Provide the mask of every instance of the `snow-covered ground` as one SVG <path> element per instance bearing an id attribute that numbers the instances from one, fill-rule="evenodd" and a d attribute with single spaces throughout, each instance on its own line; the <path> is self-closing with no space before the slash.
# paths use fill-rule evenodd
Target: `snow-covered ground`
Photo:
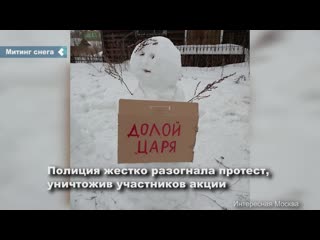
<path id="1" fill-rule="evenodd" d="M 250 31 L 251 54 L 250 65 L 253 90 L 252 119 L 251 124 L 252 128 L 251 145 L 251 164 L 255 166 L 264 166 L 270 168 L 273 173 L 273 179 L 254 179 L 250 184 L 250 194 L 251 200 L 292 200 L 301 201 L 303 209 L 319 209 L 320 198 L 319 177 L 320 163 L 319 159 L 320 151 L 319 147 L 320 137 L 320 83 L 319 79 L 320 73 L 320 31 L 302 31 L 267 30 L 263 31 Z"/>
<path id="2" fill-rule="evenodd" d="M 0 209 L 68 209 L 67 191 L 57 191 L 54 195 L 47 191 L 47 181 L 52 181 L 47 172 L 48 166 L 52 165 L 64 167 L 68 165 L 66 161 L 69 149 L 68 140 L 66 136 L 68 115 L 67 107 L 68 97 L 69 65 L 70 58 L 56 59 L 16 59 L 0 58 L 0 107 L 1 111 L 0 124 L 0 149 L 1 153 L 0 168 Z M 0 46 L 68 46 L 70 41 L 70 33 L 66 30 L 0 30 Z"/>
<path id="3" fill-rule="evenodd" d="M 131 167 L 145 167 L 149 168 L 156 167 L 172 168 L 177 167 L 202 168 L 212 167 L 217 168 L 221 167 L 216 160 L 221 161 L 226 167 L 249 167 L 249 156 L 250 152 L 248 144 L 250 95 L 249 67 L 248 63 L 229 65 L 224 67 L 206 68 L 184 67 L 179 85 L 183 88 L 187 99 L 193 96 L 196 85 L 201 81 L 198 90 L 202 90 L 207 84 L 219 78 L 236 72 L 236 75 L 219 84 L 217 89 L 213 90 L 210 97 L 199 101 L 200 110 L 203 114 L 199 120 L 199 130 L 196 141 L 194 163 L 161 163 L 139 164 L 132 165 L 128 164 L 117 165 L 117 103 L 120 98 L 130 98 L 128 91 L 119 81 L 106 74 L 103 70 L 101 63 L 91 64 L 80 63 L 71 65 L 71 167 L 98 167 L 102 168 Z M 230 189 L 222 191 L 198 190 L 177 191 L 167 190 L 126 190 L 121 192 L 114 190 L 79 190 L 71 191 L 71 206 L 75 209 L 220 209 L 224 207 L 229 209 L 233 208 L 233 202 L 237 200 L 247 200 L 249 196 L 249 178 L 229 178 Z M 161 181 L 171 180 L 192 181 L 216 181 L 220 177 L 197 177 L 191 176 L 187 177 L 162 177 L 156 180 Z M 146 181 L 155 180 L 150 177 L 119 177 L 101 177 L 95 181 L 130 181 L 135 180 Z M 123 71 L 124 80 L 132 92 L 137 86 L 137 79 L 128 71 Z M 241 75 L 246 76 L 236 83 L 235 80 Z"/>

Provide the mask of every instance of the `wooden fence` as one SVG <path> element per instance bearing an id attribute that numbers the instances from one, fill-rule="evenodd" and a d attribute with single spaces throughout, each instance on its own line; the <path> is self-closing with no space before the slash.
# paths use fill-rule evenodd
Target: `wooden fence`
<path id="1" fill-rule="evenodd" d="M 240 55 L 245 54 L 244 49 L 242 46 L 231 44 L 219 44 L 215 45 L 188 45 L 176 46 L 181 53 L 181 55 Z"/>
<path id="2" fill-rule="evenodd" d="M 239 45 L 231 44 L 218 44 L 216 45 L 187 45 L 177 46 L 177 47 L 181 53 L 181 60 L 183 66 L 189 66 L 206 67 L 219 66 L 236 63 L 239 63 L 247 61 L 249 52 L 249 50 Z"/>
<path id="3" fill-rule="evenodd" d="M 101 62 L 105 61 L 103 59 L 103 57 L 99 56 L 71 56 L 71 63 L 88 63 Z"/>
<path id="4" fill-rule="evenodd" d="M 220 66 L 230 64 L 243 62 L 248 61 L 249 57 L 249 50 L 239 45 L 231 44 L 218 44 L 216 45 L 182 45 L 176 46 L 181 53 L 182 66 L 190 66 L 205 67 Z M 71 63 L 84 63 L 103 62 L 104 58 L 101 56 L 71 56 Z"/>

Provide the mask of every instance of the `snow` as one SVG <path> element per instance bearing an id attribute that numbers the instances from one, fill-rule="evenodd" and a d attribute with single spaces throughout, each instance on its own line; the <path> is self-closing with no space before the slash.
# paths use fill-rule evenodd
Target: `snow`
<path id="1" fill-rule="evenodd" d="M 130 63 L 130 70 L 135 76 L 139 82 L 138 86 L 134 94 L 134 98 L 139 99 L 162 100 L 184 101 L 185 99 L 183 91 L 177 84 L 181 73 L 181 56 L 179 51 L 169 39 L 164 37 L 154 37 L 147 39 L 136 46 L 131 56 Z"/>
<path id="2" fill-rule="evenodd" d="M 62 178 L 49 178 L 47 170 L 50 165 L 63 167 L 67 165 L 66 159 L 69 146 L 66 136 L 67 128 L 66 124 L 68 112 L 66 108 L 68 99 L 66 90 L 69 73 L 69 58 L 59 59 L 14 59 L 0 58 L 0 107 L 1 111 L 0 126 L 0 143 L 1 155 L 0 178 L 0 209 L 68 209 L 67 191 L 58 191 L 53 194 L 47 190 L 47 181 L 60 180 Z M 1 30 L 0 35 L 0 46 L 68 46 L 70 39 L 70 32 L 66 30 L 24 30 Z"/>
<path id="3" fill-rule="evenodd" d="M 302 201 L 304 209 L 319 209 L 320 193 L 318 184 L 320 164 L 319 157 L 319 119 L 320 59 L 319 50 L 320 31 L 251 31 L 251 72 L 252 100 L 250 96 L 248 82 L 233 85 L 229 80 L 220 84 L 218 89 L 214 90 L 211 97 L 200 101 L 200 108 L 209 108 L 210 121 L 200 119 L 200 127 L 210 126 L 207 132 L 201 129 L 196 142 L 208 140 L 205 145 L 197 147 L 216 157 L 225 156 L 223 161 L 226 166 L 244 166 L 248 164 L 249 154 L 239 150 L 248 148 L 246 113 L 251 102 L 250 153 L 250 165 L 261 167 L 269 167 L 273 173 L 273 179 L 255 178 L 250 181 L 250 199 L 255 200 L 269 200 L 281 199 Z M 48 179 L 47 170 L 48 165 L 65 166 L 65 158 L 68 145 L 65 141 L 66 131 L 65 76 L 69 76 L 67 59 L 61 60 L 59 66 L 53 66 L 54 59 L 46 60 L 0 59 L 0 74 L 1 132 L 0 136 L 2 160 L 0 171 L 0 205 L 2 209 L 67 209 L 65 191 L 48 192 L 46 183 Z M 115 103 L 121 97 L 129 97 L 124 87 L 116 80 L 95 69 L 99 69 L 101 65 L 72 64 L 71 99 L 72 157 L 74 166 L 110 167 L 114 166 L 119 167 L 116 163 L 116 113 L 112 112 Z M 130 208 L 175 209 L 205 208 L 220 209 L 211 198 L 221 205 L 229 207 L 234 199 L 247 199 L 249 188 L 245 179 L 231 179 L 233 184 L 231 191 L 222 193 L 206 191 L 201 194 L 190 194 L 188 199 L 175 192 L 148 195 L 143 192 L 127 192 L 76 191 L 72 192 L 72 207 L 78 209 L 126 209 Z M 1 45 L 66 45 L 70 38 L 70 31 L 17 31 L 0 31 Z M 202 81 L 200 89 L 210 80 L 220 78 L 221 68 L 182 68 L 182 80 L 187 100 L 191 96 L 198 81 Z M 209 162 L 209 155 L 196 151 L 196 158 L 191 167 L 211 165 L 217 166 L 216 162 Z M 247 77 L 245 65 L 226 66 L 223 76 L 235 69 L 238 77 L 243 72 Z M 124 71 L 124 77 L 133 90 L 138 83 L 130 73 Z M 171 167 L 174 165 L 157 165 L 163 167 Z"/>
<path id="4" fill-rule="evenodd" d="M 264 166 L 270 168 L 273 173 L 272 179 L 257 178 L 250 182 L 250 193 L 252 200 L 296 200 L 302 202 L 302 209 L 319 209 L 320 198 L 319 177 L 320 162 L 319 158 L 320 152 L 319 148 L 320 136 L 319 124 L 320 120 L 320 83 L 319 79 L 320 71 L 319 65 L 320 59 L 319 51 L 320 31 L 283 31 L 268 30 L 264 31 L 250 31 L 251 53 L 251 75 L 254 97 L 252 112 L 252 126 L 251 163 L 255 166 Z"/>
<path id="5" fill-rule="evenodd" d="M 196 85 L 201 81 L 198 89 L 202 90 L 208 83 L 235 72 L 235 76 L 220 83 L 217 89 L 213 90 L 210 97 L 199 101 L 199 108 L 205 113 L 199 120 L 199 130 L 196 141 L 194 163 L 161 163 L 139 164 L 117 164 L 117 103 L 120 98 L 132 98 L 125 87 L 117 80 L 108 75 L 102 70 L 102 63 L 91 64 L 78 63 L 71 65 L 71 167 L 113 168 L 142 167 L 152 168 L 156 167 L 167 168 L 206 168 L 210 167 L 217 168 L 221 167 L 217 161 L 221 161 L 226 167 L 249 167 L 248 131 L 249 121 L 248 114 L 250 103 L 250 87 L 248 63 L 237 64 L 211 68 L 183 67 L 181 72 L 179 84 L 183 89 L 187 100 L 192 98 Z M 81 190 L 71 191 L 71 205 L 73 209 L 221 209 L 221 206 L 229 209 L 233 209 L 233 202 L 237 200 L 245 200 L 249 198 L 249 178 L 231 178 L 226 180 L 230 183 L 230 189 L 218 191 L 173 190 L 153 190 L 149 189 L 120 191 L 112 190 Z M 183 177 L 171 177 L 159 177 L 157 181 L 218 181 L 221 177 L 197 177 L 193 176 Z M 153 177 L 112 177 L 95 178 L 98 181 L 154 181 Z M 123 71 L 123 77 L 130 90 L 136 89 L 138 85 L 138 79 L 129 71 Z M 241 75 L 246 76 L 236 84 L 235 80 Z"/>

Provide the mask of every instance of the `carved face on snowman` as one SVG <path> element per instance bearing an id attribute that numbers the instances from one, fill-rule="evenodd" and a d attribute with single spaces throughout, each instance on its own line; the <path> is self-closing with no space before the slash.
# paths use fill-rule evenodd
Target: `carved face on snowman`
<path id="1" fill-rule="evenodd" d="M 180 76 L 181 66 L 181 56 L 179 51 L 170 40 L 164 37 L 152 37 L 142 42 L 136 46 L 131 56 L 130 65 L 131 72 L 138 78 L 139 82 L 139 87 L 145 89 L 156 91 L 163 91 L 167 89 L 175 88 Z"/>

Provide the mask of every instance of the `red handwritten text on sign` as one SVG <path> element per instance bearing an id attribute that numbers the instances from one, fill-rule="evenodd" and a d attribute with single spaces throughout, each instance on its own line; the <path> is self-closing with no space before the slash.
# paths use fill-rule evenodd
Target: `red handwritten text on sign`
<path id="1" fill-rule="evenodd" d="M 148 141 L 147 139 L 141 140 L 141 138 L 146 137 L 166 137 L 170 136 L 175 137 L 179 137 L 181 133 L 181 126 L 179 122 L 172 123 L 174 124 L 165 123 L 161 125 L 145 123 L 139 125 L 134 123 L 129 133 L 127 134 L 128 138 L 138 138 L 137 149 L 136 154 L 160 153 L 172 153 L 176 152 L 176 141 L 158 140 Z"/>

